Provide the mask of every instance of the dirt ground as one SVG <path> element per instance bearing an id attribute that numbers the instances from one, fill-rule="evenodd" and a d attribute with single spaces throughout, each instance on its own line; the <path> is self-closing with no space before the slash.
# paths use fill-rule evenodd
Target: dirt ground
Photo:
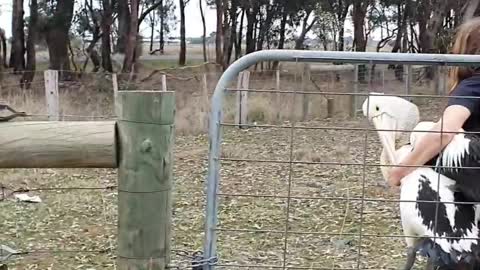
<path id="1" fill-rule="evenodd" d="M 368 166 L 363 164 L 378 164 L 380 149 L 376 133 L 362 131 L 311 129 L 315 127 L 368 127 L 366 120 L 360 113 L 356 118 L 348 118 L 348 99 L 335 98 L 335 117 L 326 118 L 326 100 L 321 96 L 308 98 L 309 110 L 306 121 L 301 123 L 303 96 L 280 98 L 280 107 L 271 95 L 252 93 L 249 97 L 249 120 L 258 124 L 275 124 L 277 112 L 281 113 L 280 124 L 286 126 L 293 122 L 308 129 L 270 128 L 247 128 L 225 127 L 222 154 L 218 240 L 219 269 L 282 269 L 283 264 L 290 269 L 399 269 L 405 260 L 405 244 L 400 225 L 398 203 L 381 201 L 398 198 L 397 191 L 385 187 L 378 167 Z M 116 171 L 103 169 L 13 169 L 0 171 L 0 183 L 6 187 L 5 192 L 24 188 L 40 190 L 30 194 L 41 196 L 42 204 L 18 203 L 9 196 L 0 201 L 0 243 L 27 253 L 9 260 L 9 269 L 114 269 L 116 250 L 117 191 L 108 187 L 116 186 Z M 180 269 L 189 269 L 190 255 L 203 248 L 205 205 L 205 182 L 207 170 L 208 136 L 205 132 L 205 97 L 202 93 L 202 71 L 168 71 L 169 90 L 177 91 L 177 133 L 175 145 L 173 230 L 172 235 L 172 265 Z M 111 118 L 113 114 L 111 78 L 89 74 L 76 81 L 61 84 L 61 109 L 64 120 L 77 120 Z M 39 74 L 39 83 L 26 96 L 16 87 L 5 87 L 7 81 L 16 81 L 13 76 L 2 82 L 1 98 L 16 107 L 38 115 L 27 120 L 45 119 L 42 78 Z M 312 74 L 312 78 L 327 92 L 350 92 L 352 88 L 351 75 L 342 75 L 339 81 L 330 74 Z M 148 79 L 148 72 L 133 81 L 121 82 L 124 89 L 161 89 L 159 76 L 155 75 Z M 436 99 L 421 100 L 416 97 L 424 121 L 437 118 L 442 102 Z M 396 82 L 389 74 L 384 84 L 374 83 L 362 85 L 360 91 L 383 90 L 402 94 L 403 82 Z M 261 74 L 252 76 L 250 88 L 276 89 L 275 75 Z M 302 77 L 285 74 L 281 83 L 282 89 L 299 89 Z M 233 121 L 235 110 L 232 93 L 225 100 L 225 122 Z M 210 96 L 219 74 L 210 70 L 207 88 Z M 413 86 L 413 93 L 429 93 L 425 85 L 418 83 Z M 357 165 L 319 165 L 314 162 L 348 163 Z M 312 84 L 308 84 L 305 91 L 320 91 Z M 258 162 L 236 161 L 254 159 Z M 290 158 L 297 162 L 289 164 Z"/>

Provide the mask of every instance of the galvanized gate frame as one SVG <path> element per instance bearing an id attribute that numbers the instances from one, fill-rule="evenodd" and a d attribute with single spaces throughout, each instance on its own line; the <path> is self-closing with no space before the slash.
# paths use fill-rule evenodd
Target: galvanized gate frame
<path id="1" fill-rule="evenodd" d="M 216 247 L 217 235 L 216 231 L 218 207 L 218 199 L 217 195 L 219 186 L 220 176 L 220 148 L 222 140 L 221 127 L 221 122 L 223 118 L 222 108 L 224 95 L 228 84 L 242 71 L 257 63 L 265 61 L 304 62 L 331 62 L 377 64 L 423 64 L 435 66 L 436 65 L 461 66 L 470 64 L 474 65 L 480 63 L 480 55 L 429 54 L 391 53 L 357 52 L 317 51 L 287 50 L 265 50 L 252 53 L 242 57 L 229 66 L 222 75 L 217 84 L 211 102 L 211 108 L 209 132 L 209 144 L 208 171 L 206 184 L 207 186 L 207 196 L 205 230 L 203 260 L 197 262 L 199 266 L 203 265 L 203 270 L 213 270 L 218 261 Z"/>

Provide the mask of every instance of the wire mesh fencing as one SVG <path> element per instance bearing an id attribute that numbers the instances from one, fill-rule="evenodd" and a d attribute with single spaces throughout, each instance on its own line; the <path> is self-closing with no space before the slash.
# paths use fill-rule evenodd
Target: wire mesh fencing
<path id="1" fill-rule="evenodd" d="M 417 183 L 426 183 L 434 194 L 423 201 L 425 189 L 418 188 L 418 196 L 408 201 L 399 190 L 389 189 L 380 168 L 396 166 L 381 162 L 382 147 L 379 137 L 379 130 L 374 127 L 368 115 L 363 116 L 362 105 L 371 92 L 381 92 L 383 96 L 399 96 L 416 104 L 420 110 L 420 121 L 438 121 L 448 100 L 445 66 L 430 67 L 429 64 L 459 65 L 472 63 L 474 57 L 466 59 L 422 55 L 416 59 L 404 55 L 394 56 L 359 54 L 331 55 L 327 52 L 285 53 L 267 52 L 247 59 L 226 71 L 214 94 L 210 132 L 210 145 L 204 250 L 206 258 L 215 257 L 216 261 L 203 269 L 396 269 L 406 264 L 408 233 L 402 227 L 406 213 L 399 211 L 399 205 L 411 203 L 421 208 L 421 212 L 410 213 L 412 218 L 425 219 L 425 231 L 431 230 L 436 234 L 429 238 L 435 244 L 447 238 L 459 238 L 458 223 L 465 222 L 444 212 L 449 211 L 468 216 L 471 225 L 477 227 L 478 221 L 472 213 L 473 202 L 460 199 L 460 195 L 443 185 L 451 180 L 445 178 L 443 169 L 458 168 L 458 163 L 443 166 L 427 165 L 439 179 L 416 179 Z M 257 89 L 246 86 L 229 87 L 225 85 L 238 72 L 255 62 L 288 58 L 295 71 L 290 76 L 291 89 L 283 85 L 276 89 Z M 284 118 L 277 122 L 254 121 L 250 107 L 244 107 L 247 111 L 247 122 L 240 123 L 226 118 L 232 103 L 238 102 L 241 93 L 248 98 L 249 105 L 259 98 L 270 100 L 268 108 L 282 113 Z M 333 59 L 345 63 L 347 58 L 355 65 L 327 79 L 320 74 L 314 80 L 323 83 L 322 87 L 306 88 L 304 78 L 314 76 L 306 74 L 301 62 L 327 62 Z M 326 97 L 336 100 L 346 98 L 345 105 L 336 105 L 341 109 L 355 108 L 358 114 L 353 118 L 327 117 L 311 114 L 312 109 L 326 109 Z M 386 127 L 384 131 L 400 131 L 404 137 L 397 138 L 396 148 L 408 146 L 411 129 L 399 130 Z M 478 233 L 460 235 L 461 239 L 479 241 Z M 443 232 L 444 228 L 436 223 L 452 222 L 451 234 Z M 380 71 L 381 77 L 368 72 L 373 64 Z M 388 69 L 389 61 L 397 68 L 400 64 L 402 72 Z M 338 87 L 338 77 L 345 78 L 344 87 Z M 435 216 L 433 221 L 422 215 L 426 213 Z M 419 256 L 417 260 L 423 265 L 427 260 Z M 425 235 L 414 235 L 409 238 L 420 238 Z M 413 63 L 427 66 L 412 67 Z"/>
<path id="2" fill-rule="evenodd" d="M 174 172 L 175 180 L 171 261 L 169 269 L 246 269 L 396 269 L 405 261 L 405 239 L 400 220 L 398 191 L 388 188 L 379 168 L 381 147 L 377 132 L 363 115 L 361 106 L 370 91 L 405 97 L 419 106 L 422 121 L 438 120 L 447 99 L 440 77 L 428 78 L 428 68 L 421 64 L 414 66 L 393 61 L 394 67 L 385 62 L 368 64 L 362 69 L 358 63 L 340 65 L 304 66 L 299 58 L 292 63 L 282 64 L 279 71 L 250 71 L 248 84 L 239 76 L 225 87 L 223 118 L 214 123 L 222 127 L 222 145 L 214 159 L 218 164 L 218 190 L 204 189 L 209 183 L 205 178 L 213 159 L 208 160 L 209 138 L 204 134 L 213 97 L 213 87 L 219 80 L 220 72 L 161 71 L 154 74 L 136 74 L 135 78 L 122 80 L 119 86 L 120 90 L 137 89 L 163 90 L 163 75 L 167 75 L 168 89 L 177 92 L 177 123 L 186 129 L 176 137 Z M 39 169 L 35 170 L 2 170 L 1 211 L 0 217 L 5 233 L 0 238 L 0 243 L 15 248 L 14 267 L 53 268 L 72 269 L 76 267 L 114 269 L 116 256 L 117 197 L 116 172 L 108 169 L 82 170 L 60 170 Z M 90 121 L 115 120 L 114 113 L 112 80 L 107 74 L 76 74 L 78 79 L 59 83 L 61 120 Z M 2 91 L 2 99 L 16 102 L 15 107 L 32 114 L 28 120 L 48 119 L 44 105 L 45 85 L 39 83 L 37 96 L 25 100 L 12 89 L 11 94 Z M 246 122 L 238 123 L 238 93 L 247 92 Z M 18 202 L 15 195 L 28 193 L 42 198 L 42 203 L 23 204 Z M 203 214 L 212 199 L 218 200 L 217 222 L 211 222 L 213 211 Z M 217 172 L 215 167 L 210 167 L 210 172 Z M 351 117 L 353 107 L 357 116 Z M 205 222 L 208 228 L 205 241 Z"/>

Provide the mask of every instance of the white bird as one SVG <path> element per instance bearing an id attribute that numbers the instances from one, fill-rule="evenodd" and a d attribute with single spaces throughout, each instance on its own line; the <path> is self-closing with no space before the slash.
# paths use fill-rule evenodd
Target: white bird
<path id="1" fill-rule="evenodd" d="M 429 166 L 434 166 L 435 171 L 456 181 L 455 187 L 465 195 L 467 201 L 476 203 L 480 202 L 480 185 L 479 181 L 480 175 L 480 134 L 472 133 L 466 133 L 462 128 L 454 136 L 452 140 L 441 152 L 441 154 L 435 156 L 425 164 Z M 416 131 L 420 130 L 425 131 L 431 130 L 435 122 L 421 122 L 413 129 Z M 412 132 L 410 143 L 414 148 L 416 140 L 427 133 L 423 132 Z"/>
<path id="2" fill-rule="evenodd" d="M 433 168 L 418 168 L 402 179 L 400 197 L 400 211 L 402 227 L 405 236 L 408 249 L 408 256 L 405 269 L 410 269 L 413 265 L 417 251 L 424 256 L 429 257 L 429 261 L 436 266 L 449 269 L 462 264 L 474 267 L 480 262 L 479 225 L 480 212 L 477 206 L 472 203 L 467 204 L 457 203 L 466 201 L 463 193 L 455 190 L 456 181 L 444 175 L 437 173 Z M 386 163 L 386 157 L 390 164 L 398 164 L 413 148 L 415 143 L 423 133 L 412 132 L 410 136 L 410 143 L 395 151 L 395 142 L 399 132 L 392 132 L 384 131 L 389 129 L 406 130 L 429 130 L 432 125 L 427 122 L 422 122 L 418 125 L 419 113 L 416 105 L 404 99 L 398 97 L 379 95 L 375 92 L 376 96 L 369 96 L 363 104 L 363 112 L 374 125 L 376 129 L 384 130 L 378 132 L 383 148 L 380 158 L 382 164 Z M 381 166 L 384 178 L 387 174 L 386 169 Z"/>

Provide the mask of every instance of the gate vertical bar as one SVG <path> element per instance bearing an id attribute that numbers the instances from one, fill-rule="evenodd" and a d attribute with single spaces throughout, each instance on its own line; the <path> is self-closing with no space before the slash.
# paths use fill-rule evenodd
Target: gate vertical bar
<path id="1" fill-rule="evenodd" d="M 118 99 L 120 107 L 118 126 L 119 156 L 118 179 L 118 269 L 123 270 L 166 270 L 170 260 L 172 196 L 172 185 L 174 130 L 175 106 L 175 97 L 174 92 L 155 91 L 118 91 Z"/>

